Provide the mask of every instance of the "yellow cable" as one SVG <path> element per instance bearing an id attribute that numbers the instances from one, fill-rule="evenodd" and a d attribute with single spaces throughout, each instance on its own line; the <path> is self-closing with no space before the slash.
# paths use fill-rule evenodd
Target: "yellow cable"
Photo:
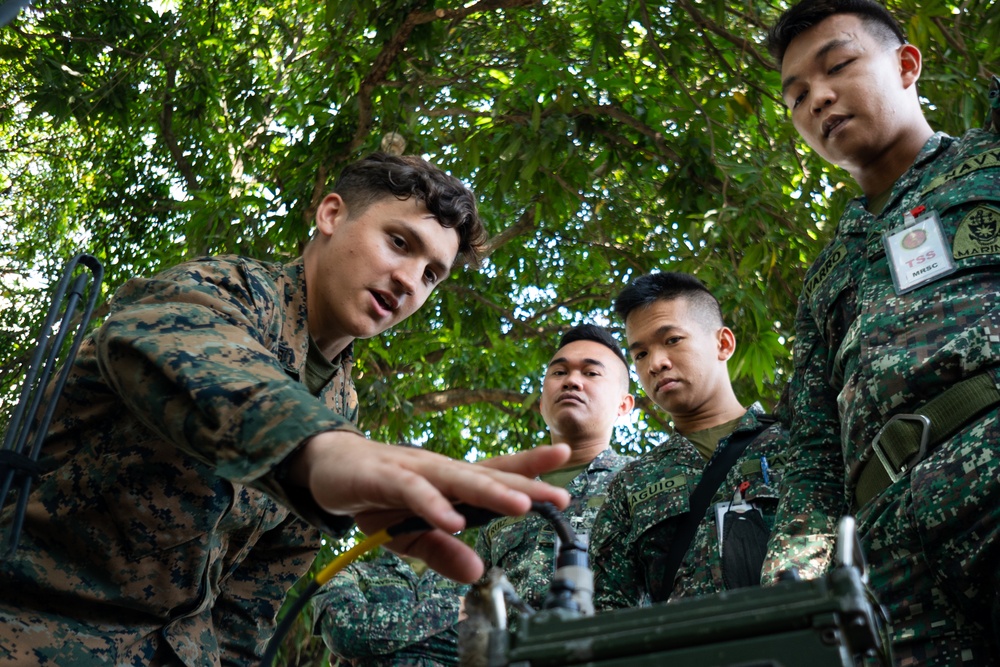
<path id="1" fill-rule="evenodd" d="M 339 555 L 329 564 L 316 574 L 314 580 L 318 587 L 322 585 L 365 553 L 393 539 L 388 530 L 384 529 L 366 538 L 347 551 Z"/>

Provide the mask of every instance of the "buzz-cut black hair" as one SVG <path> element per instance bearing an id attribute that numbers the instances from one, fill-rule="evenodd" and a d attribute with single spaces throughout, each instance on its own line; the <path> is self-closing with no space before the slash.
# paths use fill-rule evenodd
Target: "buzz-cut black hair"
<path id="1" fill-rule="evenodd" d="M 768 31 L 767 40 L 768 51 L 780 67 L 787 49 L 791 42 L 800 34 L 831 16 L 838 14 L 856 14 L 870 35 L 886 45 L 896 47 L 906 43 L 905 34 L 891 13 L 881 4 L 875 0 L 802 0 L 785 11 Z"/>
<path id="2" fill-rule="evenodd" d="M 703 326 L 710 329 L 716 329 L 725 325 L 718 301 L 701 281 L 690 274 L 675 272 L 655 272 L 640 276 L 621 291 L 614 303 L 614 310 L 624 323 L 634 310 L 647 307 L 660 300 L 669 301 L 684 298 L 688 303 L 692 312 Z"/>
<path id="3" fill-rule="evenodd" d="M 607 328 L 592 324 L 582 324 L 573 327 L 563 334 L 558 343 L 557 350 L 561 349 L 571 343 L 579 341 L 592 341 L 603 345 L 615 353 L 628 370 L 629 364 L 619 344 Z"/>

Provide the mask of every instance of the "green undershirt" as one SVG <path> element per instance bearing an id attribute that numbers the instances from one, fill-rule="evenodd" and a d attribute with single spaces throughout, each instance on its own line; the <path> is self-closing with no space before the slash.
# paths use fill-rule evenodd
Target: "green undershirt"
<path id="1" fill-rule="evenodd" d="M 876 216 L 880 214 L 888 202 L 892 193 L 892 189 L 891 185 L 887 190 L 869 199 L 866 207 L 869 212 Z"/>
<path id="2" fill-rule="evenodd" d="M 311 395 L 318 396 L 321 390 L 337 372 L 338 367 L 325 357 L 312 337 L 310 336 L 305 372 L 305 383 Z"/>
<path id="3" fill-rule="evenodd" d="M 742 416 L 733 420 L 713 427 L 687 434 L 683 434 L 697 449 L 706 460 L 711 458 L 717 447 L 719 441 L 733 432 L 742 419 Z"/>

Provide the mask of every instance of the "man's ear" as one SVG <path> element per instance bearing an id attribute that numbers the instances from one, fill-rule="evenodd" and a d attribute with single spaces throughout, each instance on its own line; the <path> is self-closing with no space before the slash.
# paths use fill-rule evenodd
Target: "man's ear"
<path id="1" fill-rule="evenodd" d="M 317 231 L 322 235 L 327 236 L 331 235 L 339 222 L 347 217 L 347 207 L 341 196 L 336 193 L 330 193 L 324 197 L 317 208 L 315 219 Z"/>
<path id="2" fill-rule="evenodd" d="M 620 403 L 617 416 L 620 417 L 629 414 L 633 409 L 635 405 L 635 400 L 633 394 L 624 394 Z"/>
<path id="3" fill-rule="evenodd" d="M 919 78 L 922 68 L 922 56 L 918 48 L 911 44 L 905 44 L 899 47 L 897 54 L 899 59 L 900 74 L 904 89 L 910 88 Z"/>
<path id="4" fill-rule="evenodd" d="M 736 345 L 735 335 L 729 327 L 722 326 L 717 333 L 718 357 L 719 361 L 726 361 L 734 354 Z"/>

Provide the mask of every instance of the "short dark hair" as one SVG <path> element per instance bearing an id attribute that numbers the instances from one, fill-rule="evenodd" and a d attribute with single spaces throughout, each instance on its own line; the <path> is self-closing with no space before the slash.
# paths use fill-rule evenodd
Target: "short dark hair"
<path id="1" fill-rule="evenodd" d="M 583 340 L 596 342 L 603 345 L 613 351 L 622 362 L 628 372 L 629 364 L 618 342 L 612 335 L 609 330 L 604 327 L 592 324 L 582 324 L 573 327 L 562 336 L 556 349 L 561 349 L 571 343 Z"/>
<path id="2" fill-rule="evenodd" d="M 768 51 L 780 66 L 789 45 L 798 35 L 833 15 L 840 14 L 854 14 L 859 17 L 869 34 L 887 45 L 898 46 L 906 43 L 906 37 L 900 26 L 891 13 L 882 5 L 874 0 L 803 0 L 785 11 L 768 31 L 767 40 Z"/>
<path id="3" fill-rule="evenodd" d="M 332 188 L 346 203 L 350 215 L 360 214 L 372 204 L 388 196 L 403 200 L 416 196 L 443 227 L 455 229 L 459 236 L 459 255 L 464 261 L 474 265 L 478 264 L 478 257 L 488 237 L 486 230 L 478 214 L 476 199 L 472 191 L 459 180 L 419 157 L 410 155 L 400 156 L 376 152 L 344 168 Z"/>
<path id="4" fill-rule="evenodd" d="M 638 277 L 622 290 L 614 302 L 614 310 L 624 322 L 635 309 L 647 307 L 660 300 L 670 301 L 681 298 L 685 299 L 696 313 L 701 324 L 718 328 L 724 326 L 724 322 L 718 301 L 701 281 L 692 275 L 678 272 L 654 272 Z"/>

